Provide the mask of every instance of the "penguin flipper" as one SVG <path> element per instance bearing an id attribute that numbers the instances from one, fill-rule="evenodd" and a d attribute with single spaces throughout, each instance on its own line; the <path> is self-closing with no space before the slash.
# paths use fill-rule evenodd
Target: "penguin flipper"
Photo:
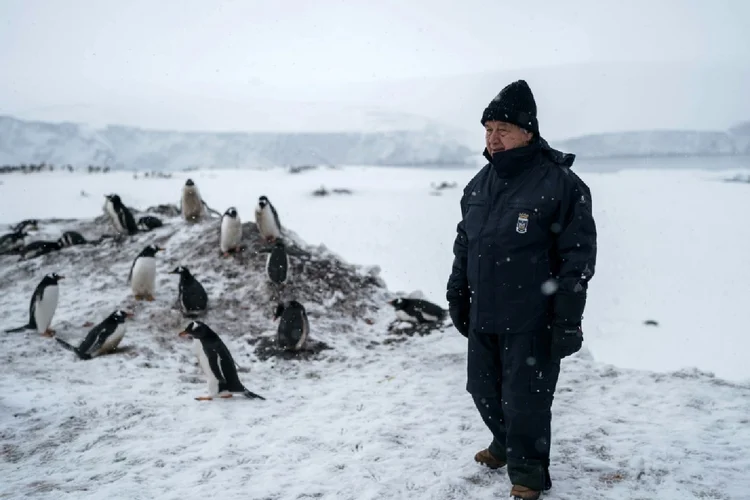
<path id="1" fill-rule="evenodd" d="M 219 358 L 219 351 L 212 349 L 206 349 L 206 356 L 208 360 L 210 369 L 218 381 L 220 389 L 225 386 L 226 386 L 227 382 L 222 371 L 220 366 L 221 362 Z"/>
<path id="2" fill-rule="evenodd" d="M 265 398 L 245 388 L 243 392 L 244 396 L 250 399 L 257 399 L 266 400 Z"/>

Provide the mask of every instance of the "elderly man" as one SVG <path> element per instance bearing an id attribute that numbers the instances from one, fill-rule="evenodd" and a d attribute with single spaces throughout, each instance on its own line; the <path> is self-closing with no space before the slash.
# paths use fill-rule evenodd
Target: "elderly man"
<path id="1" fill-rule="evenodd" d="M 467 387 L 482 418 L 494 437 L 490 445 L 476 454 L 475 461 L 494 469 L 506 466 L 512 485 L 511 496 L 517 499 L 534 500 L 550 487 L 549 462 L 551 431 L 551 408 L 562 359 L 580 350 L 583 339 L 581 325 L 589 281 L 594 273 L 596 257 L 596 230 L 589 187 L 570 169 L 576 156 L 555 151 L 540 137 L 534 97 L 527 83 L 521 79 L 505 87 L 485 108 L 481 122 L 485 128 L 487 165 L 477 173 L 464 189 L 460 204 L 462 214 L 453 248 L 455 257 L 446 292 L 453 324 L 468 340 Z"/>

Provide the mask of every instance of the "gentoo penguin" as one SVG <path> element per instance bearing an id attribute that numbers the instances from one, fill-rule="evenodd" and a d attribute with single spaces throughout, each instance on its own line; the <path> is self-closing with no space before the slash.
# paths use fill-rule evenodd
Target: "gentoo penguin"
<path id="1" fill-rule="evenodd" d="M 241 393 L 248 398 L 266 399 L 250 391 L 240 382 L 235 363 L 229 350 L 217 334 L 201 321 L 192 321 L 185 330 L 179 333 L 179 337 L 188 337 L 193 339 L 193 350 L 208 381 L 208 396 L 197 397 L 196 400 L 211 400 L 218 395 L 222 398 L 231 398 L 233 393 Z"/>
<path id="2" fill-rule="evenodd" d="M 27 219 L 20 222 L 11 228 L 13 232 L 17 232 L 25 230 L 38 230 L 38 220 L 34 219 Z"/>
<path id="3" fill-rule="evenodd" d="M 122 310 L 117 310 L 112 313 L 100 323 L 92 328 L 78 347 L 76 347 L 63 340 L 56 338 L 57 342 L 67 349 L 77 354 L 80 359 L 87 360 L 105 353 L 113 351 L 119 344 L 125 333 L 126 328 L 125 319 L 134 316 L 130 313 Z"/>
<path id="4" fill-rule="evenodd" d="M 182 217 L 188 222 L 193 223 L 200 222 L 205 215 L 204 204 L 198 189 L 191 178 L 187 180 L 182 190 L 181 207 Z"/>
<path id="5" fill-rule="evenodd" d="M 283 239 L 277 239 L 269 253 L 266 264 L 266 272 L 269 280 L 275 284 L 280 285 L 284 284 L 288 280 L 289 260 L 285 245 Z"/>
<path id="6" fill-rule="evenodd" d="M 184 317 L 196 317 L 206 312 L 208 301 L 208 297 L 204 288 L 201 284 L 191 273 L 187 267 L 179 266 L 168 274 L 176 274 L 180 275 L 180 279 L 178 287 L 178 301 Z"/>
<path id="7" fill-rule="evenodd" d="M 144 299 L 150 301 L 154 300 L 153 294 L 155 289 L 156 267 L 156 261 L 155 257 L 156 253 L 164 249 L 152 244 L 145 247 L 134 260 L 128 277 L 128 281 L 137 301 Z"/>
<path id="8" fill-rule="evenodd" d="M 235 207 L 229 207 L 222 216 L 220 234 L 220 245 L 221 251 L 226 258 L 231 251 L 235 252 L 239 251 L 242 235 L 242 227 L 240 218 Z"/>
<path id="9" fill-rule="evenodd" d="M 137 225 L 138 229 L 145 232 L 150 231 L 156 228 L 164 226 L 162 222 L 159 218 L 152 216 L 143 216 L 139 218 Z"/>
<path id="10" fill-rule="evenodd" d="M 278 214 L 275 208 L 271 203 L 266 196 L 260 196 L 258 204 L 255 209 L 255 220 L 262 239 L 269 242 L 272 242 L 281 237 L 281 227 Z"/>
<path id="11" fill-rule="evenodd" d="M 34 329 L 43 336 L 52 337 L 55 331 L 49 328 L 58 304 L 59 292 L 58 282 L 65 277 L 56 273 L 52 273 L 46 275 L 37 286 L 31 297 L 29 309 L 29 320 L 28 324 L 21 327 L 8 330 L 5 332 L 17 332 L 29 329 Z"/>
<path id="12" fill-rule="evenodd" d="M 75 231 L 65 231 L 62 235 L 57 241 L 61 248 L 70 246 L 83 244 L 87 243 L 84 237 L 79 233 Z"/>
<path id="13" fill-rule="evenodd" d="M 25 239 L 28 234 L 24 229 L 17 231 L 15 230 L 0 237 L 0 254 L 13 252 L 19 250 L 25 246 Z"/>
<path id="14" fill-rule="evenodd" d="M 57 241 L 50 241 L 41 240 L 37 241 L 34 241 L 23 247 L 19 252 L 23 260 L 24 259 L 31 259 L 51 252 L 60 250 L 62 245 Z"/>
<path id="15" fill-rule="evenodd" d="M 425 323 L 434 323 L 443 320 L 446 316 L 446 311 L 439 306 L 425 300 L 412 298 L 397 298 L 388 302 L 396 311 L 397 318 L 403 321 L 422 324 Z"/>
<path id="16" fill-rule="evenodd" d="M 130 210 L 122 202 L 118 194 L 112 194 L 110 195 L 105 195 L 106 200 L 103 208 L 105 212 L 109 217 L 111 222 L 118 233 L 131 235 L 137 233 L 137 226 L 134 218 Z"/>
<path id="17" fill-rule="evenodd" d="M 309 323 L 304 306 L 296 300 L 292 300 L 285 303 L 281 302 L 278 304 L 274 314 L 274 321 L 281 318 L 277 332 L 277 340 L 279 347 L 286 350 L 299 351 L 304 346 L 309 334 Z"/>

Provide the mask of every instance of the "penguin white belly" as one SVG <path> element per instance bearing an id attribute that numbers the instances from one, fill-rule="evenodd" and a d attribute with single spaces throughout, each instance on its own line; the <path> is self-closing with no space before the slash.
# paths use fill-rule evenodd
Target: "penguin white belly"
<path id="1" fill-rule="evenodd" d="M 193 349 L 196 356 L 203 371 L 207 378 L 209 396 L 215 396 L 218 394 L 219 382 L 212 371 L 207 357 L 200 340 L 194 338 L 193 343 Z"/>
<path id="2" fill-rule="evenodd" d="M 93 357 L 105 352 L 108 352 L 116 348 L 124 337 L 126 330 L 126 324 L 118 324 L 114 332 L 110 335 L 97 352 L 91 354 L 92 358 Z"/>
<path id="3" fill-rule="evenodd" d="M 263 237 L 271 237 L 280 238 L 281 236 L 279 229 L 276 224 L 276 221 L 270 208 L 266 207 L 259 213 L 258 219 L 259 231 Z"/>
<path id="4" fill-rule="evenodd" d="M 417 318 L 411 316 L 404 311 L 402 310 L 396 310 L 396 315 L 398 319 L 402 321 L 415 323 L 418 321 Z"/>
<path id="5" fill-rule="evenodd" d="M 238 218 L 224 217 L 221 226 L 220 246 L 222 252 L 227 252 L 231 249 L 236 248 L 240 244 L 242 233 L 242 229 L 241 222 Z"/>
<path id="6" fill-rule="evenodd" d="M 126 232 L 124 227 L 120 222 L 118 215 L 111 201 L 107 200 L 105 203 L 105 211 L 110 218 L 113 225 L 118 232 L 122 233 Z"/>
<path id="7" fill-rule="evenodd" d="M 131 287 L 134 294 L 139 295 L 153 295 L 155 287 L 156 267 L 156 259 L 153 257 L 138 257 L 133 268 L 131 280 Z"/>
<path id="8" fill-rule="evenodd" d="M 49 328 L 57 306 L 58 305 L 59 291 L 59 287 L 56 285 L 50 285 L 45 287 L 41 299 L 36 304 L 34 315 L 37 327 L 37 330 L 40 334 L 45 332 Z"/>
<path id="9" fill-rule="evenodd" d="M 309 323 L 306 318 L 303 318 L 303 325 L 302 334 L 299 340 L 295 346 L 295 350 L 300 350 L 304 345 L 307 339 L 309 332 Z"/>

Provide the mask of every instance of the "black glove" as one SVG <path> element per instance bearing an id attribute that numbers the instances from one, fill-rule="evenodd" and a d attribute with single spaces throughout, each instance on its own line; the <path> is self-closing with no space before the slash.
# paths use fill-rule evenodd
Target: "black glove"
<path id="1" fill-rule="evenodd" d="M 449 306 L 449 312 L 454 326 L 463 336 L 468 338 L 469 328 L 469 316 L 470 306 L 457 303 L 451 303 Z"/>
<path id="2" fill-rule="evenodd" d="M 562 359 L 573 354 L 581 349 L 583 340 L 583 335 L 581 327 L 577 325 L 568 325 L 555 323 L 552 327 L 552 335 L 551 354 L 554 359 Z"/>

